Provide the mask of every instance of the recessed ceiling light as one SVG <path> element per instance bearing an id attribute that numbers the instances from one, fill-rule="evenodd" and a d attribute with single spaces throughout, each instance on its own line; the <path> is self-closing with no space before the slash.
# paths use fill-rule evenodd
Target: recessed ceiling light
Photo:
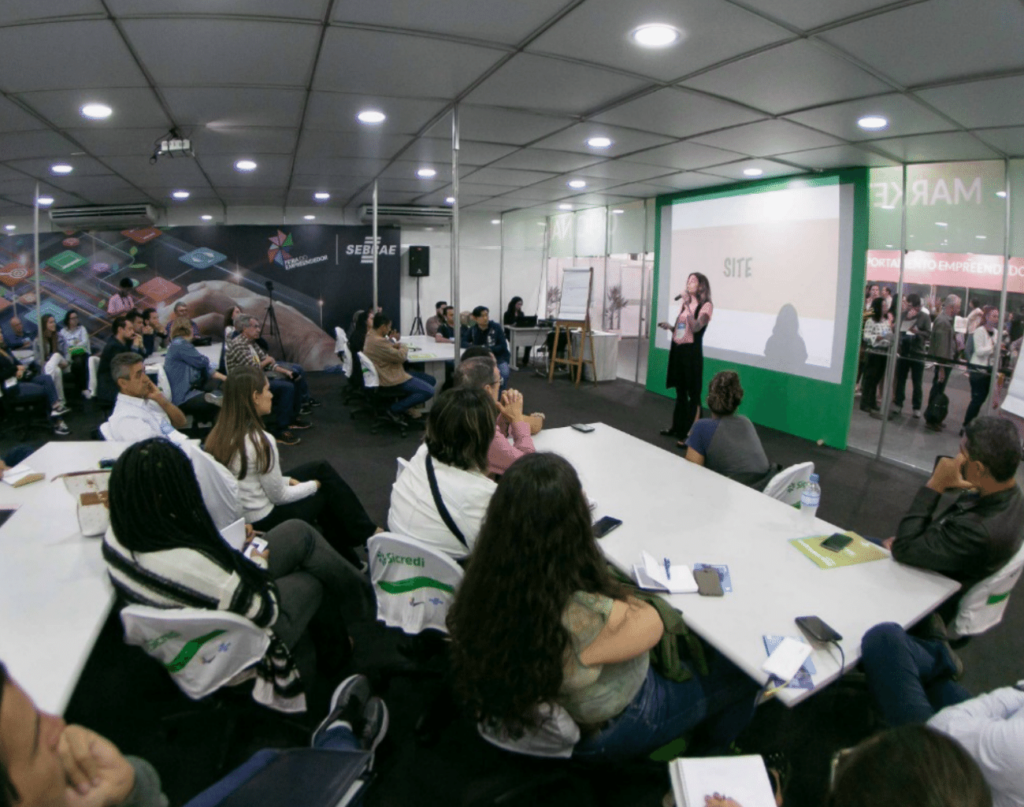
<path id="1" fill-rule="evenodd" d="M 248 159 L 243 159 L 236 161 L 235 166 L 236 170 L 243 172 L 252 172 L 257 168 L 257 164 L 255 161 Z"/>
<path id="2" fill-rule="evenodd" d="M 567 182 L 568 187 L 575 189 L 580 189 L 585 188 L 587 184 L 585 180 L 579 179 L 574 179 Z"/>
<path id="3" fill-rule="evenodd" d="M 315 220 L 316 216 L 311 214 L 308 214 L 304 216 L 304 220 L 310 221 Z"/>
<path id="4" fill-rule="evenodd" d="M 317 192 L 313 195 L 315 200 L 320 201 L 326 201 L 330 199 L 330 193 L 324 192 Z"/>
<path id="5" fill-rule="evenodd" d="M 80 113 L 85 117 L 92 119 L 105 119 L 111 116 L 112 112 L 112 108 L 103 104 L 95 103 L 90 103 L 80 107 Z"/>
<path id="6" fill-rule="evenodd" d="M 7 231 L 12 231 L 16 229 L 16 225 L 12 224 L 8 224 L 4 226 Z"/>
<path id="7" fill-rule="evenodd" d="M 986 240 L 987 238 L 987 236 L 983 235 L 976 235 L 976 239 L 981 240 Z"/>
<path id="8" fill-rule="evenodd" d="M 54 201 L 54 197 L 45 196 L 41 196 L 37 198 L 37 202 L 39 206 L 47 206 L 52 205 Z"/>
<path id="9" fill-rule="evenodd" d="M 558 204 L 558 209 L 563 210 L 571 210 L 573 209 L 573 205 L 568 203 Z"/>
<path id="10" fill-rule="evenodd" d="M 421 168 L 417 170 L 417 176 L 421 178 L 431 178 L 437 175 L 437 170 L 430 168 Z"/>
<path id="11" fill-rule="evenodd" d="M 895 209 L 895 205 L 882 205 L 880 209 L 891 210 Z"/>
<path id="12" fill-rule="evenodd" d="M 357 119 L 361 122 L 367 124 L 378 124 L 383 122 L 386 118 L 385 114 L 376 110 L 365 110 L 357 113 Z"/>
<path id="13" fill-rule="evenodd" d="M 190 192 L 186 190 L 176 190 L 170 195 L 175 199 L 182 200 L 190 198 Z"/>
<path id="14" fill-rule="evenodd" d="M 622 209 L 615 209 L 611 210 L 612 214 L 623 214 L 625 211 Z"/>
<path id="15" fill-rule="evenodd" d="M 656 23 L 643 25 L 632 31 L 631 36 L 636 43 L 644 47 L 653 48 L 667 47 L 680 39 L 680 32 L 675 28 L 665 24 Z"/>
<path id="16" fill-rule="evenodd" d="M 763 175 L 763 170 L 759 168 L 748 168 L 743 170 L 743 174 L 750 177 L 755 177 Z"/>
<path id="17" fill-rule="evenodd" d="M 859 118 L 857 123 L 860 128 L 868 130 L 878 130 L 887 128 L 888 124 L 888 120 L 884 117 L 875 115 L 870 115 Z"/>
<path id="18" fill-rule="evenodd" d="M 455 199 L 454 197 L 448 196 L 450 197 L 446 197 L 445 202 L 447 204 L 454 204 L 456 200 Z"/>
<path id="19" fill-rule="evenodd" d="M 205 214 L 200 217 L 203 221 L 210 221 L 213 219 L 213 215 Z"/>
<path id="20" fill-rule="evenodd" d="M 886 247 L 889 248 L 893 248 L 893 245 L 891 244 L 886 244 Z"/>
<path id="21" fill-rule="evenodd" d="M 602 137 L 593 137 L 587 140 L 587 145 L 593 148 L 601 148 L 601 149 L 610 147 L 614 142 L 608 137 Z"/>
<path id="22" fill-rule="evenodd" d="M 491 222 L 492 225 L 499 225 L 501 222 L 501 220 L 499 219 L 495 219 L 491 220 Z"/>
<path id="23" fill-rule="evenodd" d="M 1007 195 L 1006 191 L 998 191 L 997 193 L 996 191 L 996 196 L 1001 198 L 1005 198 Z"/>
<path id="24" fill-rule="evenodd" d="M 947 227 L 949 223 L 943 222 L 936 222 L 936 226 L 943 227 Z"/>
<path id="25" fill-rule="evenodd" d="M 73 166 L 66 164 L 53 164 L 50 169 L 52 173 L 62 175 L 70 174 L 73 170 Z"/>

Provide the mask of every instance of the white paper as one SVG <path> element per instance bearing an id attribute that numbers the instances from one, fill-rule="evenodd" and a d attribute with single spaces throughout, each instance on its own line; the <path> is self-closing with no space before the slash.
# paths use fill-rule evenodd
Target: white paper
<path id="1" fill-rule="evenodd" d="M 775 807 L 775 801 L 763 760 L 759 755 L 704 758 L 684 758 L 670 762 L 670 771 L 676 803 L 680 807 L 704 807 L 706 797 L 717 793 L 725 795 L 744 807 Z"/>
<path id="2" fill-rule="evenodd" d="M 666 575 L 664 560 L 659 561 L 647 551 L 641 551 L 641 557 L 642 565 L 633 565 L 634 575 L 639 587 L 646 590 L 666 591 L 670 593 L 697 593 L 698 587 L 689 566 L 682 564 L 670 563 L 671 575 Z"/>
<path id="3" fill-rule="evenodd" d="M 812 650 L 809 645 L 791 637 L 785 637 L 775 650 L 762 665 L 762 671 L 775 676 L 783 682 L 789 682 L 797 673 L 803 664 L 811 654 Z"/>
<path id="4" fill-rule="evenodd" d="M 23 463 L 11 468 L 5 469 L 3 473 L 3 482 L 12 486 L 29 475 L 36 472 L 24 463 Z"/>
<path id="5" fill-rule="evenodd" d="M 220 531 L 222 538 L 234 549 L 240 551 L 245 542 L 246 535 L 245 522 L 244 518 L 239 518 Z"/>

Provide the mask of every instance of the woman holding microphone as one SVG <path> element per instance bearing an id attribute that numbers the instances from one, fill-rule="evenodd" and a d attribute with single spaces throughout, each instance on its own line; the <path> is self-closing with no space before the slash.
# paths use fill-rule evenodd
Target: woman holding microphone
<path id="1" fill-rule="evenodd" d="M 706 328 L 713 314 L 709 282 L 706 276 L 700 273 L 691 273 L 688 278 L 685 292 L 675 298 L 682 301 L 682 306 L 674 326 L 667 322 L 658 323 L 658 327 L 673 332 L 668 367 L 666 386 L 676 389 L 677 395 L 671 428 L 661 431 L 662 435 L 679 437 L 679 445 L 683 446 L 690 429 L 701 412 L 701 398 L 703 375 L 703 359 L 702 344 Z"/>

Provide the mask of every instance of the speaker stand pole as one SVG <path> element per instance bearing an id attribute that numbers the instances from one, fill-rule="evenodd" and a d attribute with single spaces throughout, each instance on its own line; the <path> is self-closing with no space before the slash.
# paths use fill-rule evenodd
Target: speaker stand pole
<path id="1" fill-rule="evenodd" d="M 424 335 L 425 331 L 421 317 L 420 304 L 420 277 L 416 277 L 416 314 L 410 331 L 410 335 Z"/>

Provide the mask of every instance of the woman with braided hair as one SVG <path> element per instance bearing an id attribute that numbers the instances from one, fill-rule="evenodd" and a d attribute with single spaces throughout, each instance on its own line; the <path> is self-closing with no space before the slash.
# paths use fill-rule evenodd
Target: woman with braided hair
<path id="1" fill-rule="evenodd" d="M 266 549 L 248 558 L 224 542 L 205 508 L 191 462 L 183 452 L 164 438 L 154 438 L 131 445 L 115 463 L 109 483 L 110 528 L 104 538 L 103 553 L 112 582 L 129 602 L 164 608 L 199 608 L 232 611 L 273 632 L 275 639 L 267 654 L 274 657 L 274 665 L 264 665 L 279 691 L 297 687 L 289 653 L 319 610 L 318 628 L 332 632 L 316 645 L 323 661 L 332 666 L 342 663 L 350 647 L 342 614 L 356 620 L 369 618 L 372 590 L 360 572 L 336 553 L 310 525 L 296 520 L 288 521 L 265 533 Z"/>

